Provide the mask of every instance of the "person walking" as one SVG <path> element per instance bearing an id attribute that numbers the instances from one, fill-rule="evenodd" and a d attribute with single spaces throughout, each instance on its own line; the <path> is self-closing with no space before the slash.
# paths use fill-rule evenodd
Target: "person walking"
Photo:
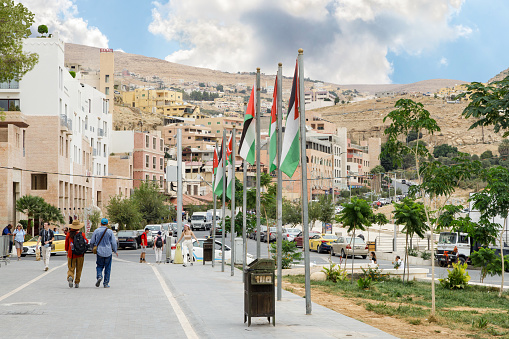
<path id="1" fill-rule="evenodd" d="M 39 243 L 41 243 L 43 260 L 45 266 L 45 270 L 46 272 L 49 268 L 49 263 L 51 252 L 51 248 L 52 242 L 54 239 L 54 235 L 53 231 L 49 228 L 49 224 L 48 222 L 44 222 L 43 230 L 40 231 L 36 247 L 36 251 L 38 251 L 39 247 Z"/>
<path id="2" fill-rule="evenodd" d="M 103 278 L 103 270 L 104 272 L 104 282 L 103 284 L 104 288 L 109 288 L 110 275 L 111 271 L 112 253 L 115 253 L 117 257 L 118 257 L 116 240 L 112 230 L 108 226 L 108 219 L 104 217 L 101 221 L 101 226 L 95 230 L 90 241 L 91 246 L 97 246 L 96 251 L 97 256 L 96 259 L 96 287 L 99 287 Z"/>
<path id="3" fill-rule="evenodd" d="M 146 227 L 143 233 L 142 233 L 140 237 L 141 241 L 140 244 L 141 246 L 140 263 L 146 262 L 146 250 L 148 243 L 148 237 L 147 235 L 150 230 L 147 228 Z"/>
<path id="4" fill-rule="evenodd" d="M 11 255 L 12 251 L 13 244 L 12 237 L 12 233 L 11 233 L 13 226 L 10 224 L 9 224 L 3 229 L 2 234 L 2 236 L 8 236 L 9 238 L 9 251 L 7 255 L 8 258 Z"/>
<path id="5" fill-rule="evenodd" d="M 13 233 L 14 237 L 15 246 L 17 253 L 17 257 L 18 261 L 21 260 L 21 252 L 22 254 L 24 240 L 26 233 L 23 227 L 20 223 L 18 223 L 16 229 Z"/>
<path id="6" fill-rule="evenodd" d="M 68 226 L 69 230 L 66 235 L 65 244 L 65 249 L 67 253 L 68 265 L 67 280 L 71 289 L 74 281 L 74 288 L 79 288 L 82 270 L 84 262 L 84 256 L 88 241 L 84 232 L 78 231 L 85 225 L 77 220 L 74 220 L 72 224 Z"/>
<path id="7" fill-rule="evenodd" d="M 161 234 L 161 231 L 159 231 L 158 234 L 155 239 L 153 247 L 155 252 L 156 263 L 160 264 L 162 260 L 162 256 L 164 245 L 164 240 Z"/>
<path id="8" fill-rule="evenodd" d="M 188 224 L 184 225 L 184 230 L 181 236 L 177 242 L 177 244 L 184 238 L 183 244 L 182 245 L 182 249 L 184 246 L 188 248 L 188 253 L 191 266 L 193 265 L 193 249 L 192 236 L 197 242 L 198 240 L 196 237 Z M 182 251 L 184 259 L 184 262 L 183 266 L 186 267 L 187 265 L 187 255 L 184 254 L 184 251 Z"/>

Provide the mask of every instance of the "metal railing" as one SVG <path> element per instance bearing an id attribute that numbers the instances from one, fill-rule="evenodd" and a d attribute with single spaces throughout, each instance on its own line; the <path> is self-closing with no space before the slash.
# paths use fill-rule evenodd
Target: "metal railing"
<path id="1" fill-rule="evenodd" d="M 67 116 L 63 114 L 61 114 L 60 117 L 60 125 L 66 127 L 67 127 Z"/>
<path id="2" fill-rule="evenodd" d="M 67 126 L 70 131 L 72 131 L 72 129 L 73 125 L 72 120 L 71 118 L 67 118 Z"/>
<path id="3" fill-rule="evenodd" d="M 104 137 L 104 133 L 103 129 L 99 128 L 98 129 L 97 135 L 100 137 Z"/>
<path id="4" fill-rule="evenodd" d="M 97 156 L 97 149 L 95 148 L 93 148 L 93 156 Z"/>
<path id="5" fill-rule="evenodd" d="M 19 89 L 19 82 L 17 81 L 9 81 L 7 82 L 1 82 L 0 85 L 0 89 Z"/>

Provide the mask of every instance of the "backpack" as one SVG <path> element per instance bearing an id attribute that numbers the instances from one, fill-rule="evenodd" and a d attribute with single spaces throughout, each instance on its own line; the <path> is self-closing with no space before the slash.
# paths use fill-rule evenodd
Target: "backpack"
<path id="1" fill-rule="evenodd" d="M 136 239 L 138 245 L 141 245 L 141 234 L 139 234 Z"/>
<path id="2" fill-rule="evenodd" d="M 162 248 L 163 246 L 163 241 L 161 236 L 158 236 L 155 243 L 156 248 Z"/>
<path id="3" fill-rule="evenodd" d="M 82 232 L 77 232 L 74 236 L 72 249 L 72 253 L 75 255 L 82 255 L 86 252 L 87 246 L 85 239 L 83 237 Z"/>

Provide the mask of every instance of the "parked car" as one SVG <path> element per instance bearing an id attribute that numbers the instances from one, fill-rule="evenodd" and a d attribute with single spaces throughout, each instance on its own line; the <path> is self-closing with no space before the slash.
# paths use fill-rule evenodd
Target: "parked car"
<path id="1" fill-rule="evenodd" d="M 255 240 L 257 239 L 257 231 L 256 226 L 251 234 L 251 238 Z M 261 234 L 267 230 L 267 226 L 261 225 L 260 226 L 260 230 Z"/>
<path id="2" fill-rule="evenodd" d="M 266 242 L 271 242 L 276 241 L 277 235 L 277 227 L 270 227 L 268 230 L 268 231 L 261 232 L 261 241 Z"/>
<path id="3" fill-rule="evenodd" d="M 165 223 L 161 225 L 162 227 L 162 232 L 168 236 L 176 236 L 177 232 L 177 223 Z"/>
<path id="4" fill-rule="evenodd" d="M 310 246 L 310 250 L 314 250 L 318 252 L 318 253 L 323 252 L 329 252 L 331 247 L 330 248 L 330 243 L 334 241 L 338 238 L 336 235 L 330 234 L 318 234 L 310 238 L 309 242 Z"/>
<path id="5" fill-rule="evenodd" d="M 118 241 L 118 246 L 121 250 L 127 247 L 130 247 L 136 250 L 139 246 L 138 241 L 137 243 L 138 232 L 133 230 L 123 230 L 125 231 L 120 231 L 117 233 Z"/>
<path id="6" fill-rule="evenodd" d="M 291 228 L 286 228 L 285 230 L 287 231 L 283 232 L 283 236 L 287 238 L 285 239 L 292 242 L 293 241 L 294 241 L 296 236 L 301 232 L 299 229 Z"/>
<path id="7" fill-rule="evenodd" d="M 303 235 L 302 230 L 295 238 L 296 246 L 299 247 L 303 247 Z M 315 235 L 320 234 L 320 232 L 316 231 L 309 231 L 309 235 L 308 233 L 309 238 L 310 238 Z"/>
<path id="8" fill-rule="evenodd" d="M 62 254 L 66 254 L 65 247 L 65 240 L 66 234 L 54 234 L 54 240 L 51 246 L 51 255 Z M 22 256 L 31 255 L 35 255 L 38 236 L 36 236 L 23 243 L 23 247 Z"/>
<path id="9" fill-rule="evenodd" d="M 158 224 L 150 224 L 145 226 L 145 229 L 148 228 L 152 234 L 153 237 L 157 236 L 160 231 L 162 232 L 162 225 Z"/>
<path id="10" fill-rule="evenodd" d="M 339 237 L 338 239 L 331 243 L 331 255 L 334 256 L 339 253 L 341 257 L 351 256 L 353 253 L 352 244 L 354 247 L 356 256 L 360 256 L 364 259 L 366 258 L 369 252 L 368 247 L 364 240 L 358 237 L 353 238 L 353 242 L 351 237 Z"/>
<path id="11" fill-rule="evenodd" d="M 206 239 L 202 238 L 198 238 L 198 242 L 193 238 L 193 261 L 203 261 L 203 244 Z M 214 246 L 215 251 L 214 258 L 216 262 L 220 262 L 222 259 L 222 245 L 220 240 L 216 240 Z M 225 244 L 225 259 L 226 261 L 231 259 L 231 248 Z M 251 263 L 254 259 L 254 258 L 251 254 L 247 254 L 247 264 Z M 184 255 L 188 255 L 187 246 L 182 248 Z M 174 258 L 175 250 L 172 246 L 172 258 Z"/>

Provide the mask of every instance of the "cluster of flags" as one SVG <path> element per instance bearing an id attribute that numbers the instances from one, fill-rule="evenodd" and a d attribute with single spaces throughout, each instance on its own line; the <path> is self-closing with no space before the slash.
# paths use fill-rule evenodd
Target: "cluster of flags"
<path id="1" fill-rule="evenodd" d="M 299 164 L 300 158 L 300 129 L 299 106 L 300 102 L 298 64 L 296 63 L 290 98 L 286 118 L 285 133 L 282 141 L 281 164 L 281 171 L 291 178 L 295 172 Z M 256 87 L 253 85 L 244 118 L 243 129 L 240 141 L 239 152 L 239 156 L 251 165 L 255 165 L 256 135 L 256 122 L 255 118 L 256 112 Z M 220 197 L 223 193 L 223 163 L 225 157 L 228 170 L 226 195 L 231 199 L 231 184 L 234 184 L 233 169 L 235 159 L 232 155 L 232 149 L 233 135 L 230 135 L 227 145 L 224 148 L 224 140 L 219 151 L 214 150 L 214 193 Z M 269 132 L 269 173 L 277 169 L 278 165 L 277 156 L 277 148 L 278 143 L 276 129 L 277 116 L 281 113 L 277 111 L 277 98 L 282 94 L 277 92 L 277 77 L 276 79 L 274 89 Z M 226 153 L 226 157 L 222 156 Z"/>

